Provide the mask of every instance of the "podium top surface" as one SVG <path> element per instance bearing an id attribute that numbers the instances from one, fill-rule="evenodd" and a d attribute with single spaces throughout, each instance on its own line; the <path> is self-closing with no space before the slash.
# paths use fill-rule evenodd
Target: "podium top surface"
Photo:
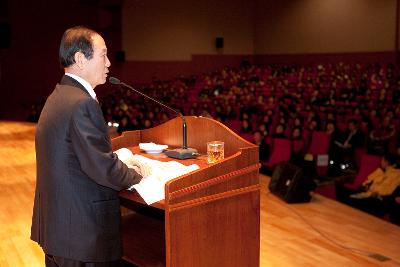
<path id="1" fill-rule="evenodd" d="M 229 156 L 238 152 L 240 148 L 252 148 L 257 149 L 257 146 L 245 140 L 231 130 L 223 124 L 210 118 L 190 116 L 184 116 L 187 123 L 187 141 L 188 147 L 197 149 L 201 153 L 206 153 L 206 143 L 212 141 L 224 141 L 225 155 Z M 183 143 L 183 126 L 181 118 L 177 117 L 163 124 L 157 126 L 153 128 L 134 131 L 125 132 L 119 137 L 113 139 L 112 143 L 114 151 L 122 147 L 131 147 L 136 146 L 141 143 L 153 142 L 159 144 L 165 144 L 172 148 L 181 148 Z"/>
<path id="2" fill-rule="evenodd" d="M 228 183 L 230 188 L 239 188 L 245 186 L 249 186 L 258 184 L 258 168 L 259 164 L 258 153 L 258 147 L 242 138 L 221 123 L 208 118 L 196 117 L 185 117 L 187 122 L 188 138 L 188 146 L 197 149 L 200 154 L 199 158 L 193 159 L 180 160 L 168 158 L 165 154 L 147 154 L 139 150 L 138 143 L 153 142 L 159 144 L 167 144 L 171 149 L 182 146 L 182 122 L 180 118 L 176 118 L 156 127 L 143 130 L 124 132 L 123 135 L 112 140 L 113 149 L 116 150 L 123 147 L 129 148 L 134 154 L 141 154 L 149 158 L 164 161 L 168 161 L 175 160 L 185 165 L 198 164 L 200 169 L 169 181 L 165 184 L 166 201 L 161 201 L 151 205 L 161 209 L 165 208 L 166 202 L 171 201 L 176 202 L 176 199 L 172 200 L 172 196 L 177 192 L 186 191 L 206 190 L 213 183 Z M 225 142 L 224 149 L 225 158 L 217 163 L 207 164 L 206 147 L 207 142 L 216 140 Z M 136 192 L 122 192 L 120 197 L 139 202 L 143 202 Z M 234 176 L 246 176 L 246 182 L 233 180 L 230 180 L 229 175 Z"/>

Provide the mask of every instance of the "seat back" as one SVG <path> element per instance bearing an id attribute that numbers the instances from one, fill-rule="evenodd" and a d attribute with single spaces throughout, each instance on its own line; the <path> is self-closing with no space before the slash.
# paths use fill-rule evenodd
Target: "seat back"
<path id="1" fill-rule="evenodd" d="M 292 152 L 297 153 L 304 153 L 303 149 L 304 151 L 305 141 L 302 139 L 298 140 L 292 140 Z"/>
<path id="2" fill-rule="evenodd" d="M 254 138 L 253 134 L 249 133 L 241 133 L 240 136 L 244 139 L 248 141 L 253 143 L 254 142 Z"/>
<path id="3" fill-rule="evenodd" d="M 272 150 L 270 158 L 267 165 L 269 166 L 273 166 L 282 162 L 287 161 L 290 159 L 291 151 L 291 141 L 287 139 L 279 138 L 273 138 L 272 141 Z"/>
<path id="4" fill-rule="evenodd" d="M 239 133 L 242 126 L 242 122 L 239 120 L 227 120 L 225 123 L 228 128 L 229 128 L 236 133 Z"/>
<path id="5" fill-rule="evenodd" d="M 324 132 L 314 131 L 312 134 L 311 144 L 310 145 L 308 153 L 309 153 L 313 155 L 319 155 L 328 154 L 329 147 L 330 141 L 330 135 Z"/>

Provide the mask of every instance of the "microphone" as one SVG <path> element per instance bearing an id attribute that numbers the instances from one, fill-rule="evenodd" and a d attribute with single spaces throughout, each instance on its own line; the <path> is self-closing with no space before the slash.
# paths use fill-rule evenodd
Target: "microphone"
<path id="1" fill-rule="evenodd" d="M 170 150 L 165 151 L 164 153 L 169 157 L 179 159 L 188 159 L 197 157 L 199 154 L 196 149 L 190 148 L 188 148 L 187 143 L 187 124 L 185 118 L 181 112 L 174 109 L 167 105 L 166 105 L 159 101 L 137 90 L 131 86 L 121 81 L 117 78 L 113 77 L 109 77 L 109 81 L 111 84 L 120 85 L 124 86 L 145 97 L 170 110 L 179 115 L 182 121 L 183 129 L 183 143 L 182 148 Z"/>

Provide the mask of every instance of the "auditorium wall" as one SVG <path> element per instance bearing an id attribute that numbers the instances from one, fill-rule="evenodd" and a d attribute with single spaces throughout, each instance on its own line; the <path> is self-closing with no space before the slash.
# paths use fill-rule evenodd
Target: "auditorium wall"
<path id="1" fill-rule="evenodd" d="M 309 0 L 295 1 L 291 0 L 217 1 L 174 0 L 166 2 L 161 0 L 141 1 L 124 1 L 122 20 L 122 44 L 127 60 L 121 71 L 122 76 L 130 81 L 144 82 L 156 77 L 164 79 L 181 74 L 199 73 L 203 70 L 211 70 L 226 65 L 237 66 L 244 57 L 257 64 L 296 62 L 300 63 L 329 61 L 392 62 L 396 60 L 395 44 L 396 34 L 396 5 L 398 0 L 377 1 L 373 0 Z M 215 49 L 214 40 L 216 36 L 224 36 L 225 44 L 223 51 Z"/>
<path id="2" fill-rule="evenodd" d="M 293 54 L 326 53 L 374 52 L 393 51 L 395 47 L 396 15 L 396 0 L 385 0 L 381 1 L 371 0 L 304 0 L 300 1 L 286 0 L 275 1 L 271 0 L 257 0 L 257 6 L 255 18 L 256 29 L 255 34 L 255 54 Z"/>
<path id="3" fill-rule="evenodd" d="M 124 1 L 122 18 L 123 46 L 126 52 L 126 60 L 131 61 L 190 60 L 193 54 L 218 54 L 214 44 L 216 36 L 222 36 L 225 40 L 225 46 L 222 53 L 226 55 L 251 54 L 261 55 L 268 54 L 346 53 L 394 51 L 395 47 L 396 15 L 396 6 L 397 0 L 386 0 L 382 1 L 370 0 L 304 0 L 300 1 L 286 0 L 263 0 L 247 1 L 243 0 L 217 1 L 175 0 L 171 1 L 153 0 L 148 1 L 132 0 Z"/>
<path id="4" fill-rule="evenodd" d="M 257 63 L 284 62 L 349 61 L 372 62 L 378 61 L 383 62 L 394 62 L 396 58 L 396 42 L 398 27 L 396 27 L 397 0 L 386 0 L 382 1 L 368 0 L 305 0 L 301 1 L 283 0 L 279 1 L 267 0 L 256 0 L 255 27 L 254 45 Z"/>
<path id="5" fill-rule="evenodd" d="M 170 1 L 156 0 L 145 1 L 137 0 L 123 2 L 122 23 L 122 45 L 125 52 L 126 62 L 121 70 L 121 77 L 126 80 L 137 83 L 148 81 L 155 77 L 164 79 L 183 74 L 199 73 L 227 66 L 238 66 L 244 58 L 250 59 L 254 52 L 254 1 L 240 0 L 221 1 L 207 0 L 200 1 L 192 0 L 174 0 Z M 223 48 L 216 48 L 216 37 L 223 37 Z"/>
<path id="6" fill-rule="evenodd" d="M 11 26 L 10 44 L 8 48 L 0 49 L 0 89 L 1 93 L 0 102 L 0 119 L 24 119 L 27 111 L 32 104 L 43 102 L 53 89 L 55 85 L 61 78 L 63 71 L 59 66 L 58 59 L 58 49 L 61 37 L 65 29 L 77 25 L 85 25 L 100 31 L 111 45 L 109 47 L 111 56 L 117 50 L 121 50 L 120 6 L 114 4 L 115 0 L 103 1 L 111 4 L 99 5 L 98 1 L 88 0 L 55 1 L 47 0 L 26 1 L 22 0 L 6 0 L 8 12 L 2 11 L 2 19 L 8 22 Z"/>
<path id="7" fill-rule="evenodd" d="M 254 34 L 253 13 L 254 9 L 253 1 L 243 0 L 218 1 L 212 0 L 173 0 L 169 1 L 157 0 L 131 0 L 123 2 L 122 29 L 123 33 L 122 38 L 123 46 L 126 52 L 126 59 L 130 61 L 164 61 L 191 60 L 192 54 L 216 55 L 221 54 L 234 55 L 253 54 L 254 50 L 253 38 Z M 224 37 L 224 47 L 216 50 L 215 41 L 216 37 Z"/>

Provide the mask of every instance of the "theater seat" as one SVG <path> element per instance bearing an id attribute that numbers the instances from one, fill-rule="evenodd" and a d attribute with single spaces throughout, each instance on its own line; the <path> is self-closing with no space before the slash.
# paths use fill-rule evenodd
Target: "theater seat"
<path id="1" fill-rule="evenodd" d="M 380 166 L 381 160 L 382 158 L 379 156 L 366 154 L 362 154 L 361 157 L 359 170 L 353 182 L 344 184 L 344 187 L 355 190 L 358 189 L 368 176 L 370 174 Z"/>
<path id="2" fill-rule="evenodd" d="M 242 122 L 239 120 L 227 120 L 225 124 L 226 124 L 226 126 L 236 133 L 239 133 L 242 126 Z"/>
<path id="3" fill-rule="evenodd" d="M 323 132 L 314 131 L 312 134 L 311 143 L 309 148 L 308 153 L 313 155 L 313 156 L 316 160 L 316 168 L 318 176 L 324 176 L 327 174 L 328 164 L 328 154 L 330 142 L 330 137 L 327 133 Z"/>
<path id="4" fill-rule="evenodd" d="M 250 142 L 253 142 L 254 140 L 253 134 L 249 133 L 241 133 L 240 136 L 244 139 Z"/>
<path id="5" fill-rule="evenodd" d="M 267 166 L 265 167 L 271 168 L 278 164 L 282 162 L 287 161 L 290 159 L 291 151 L 291 141 L 287 139 L 281 138 L 273 138 L 272 141 L 272 148 L 271 155 L 268 161 L 265 165 Z"/>
<path id="6" fill-rule="evenodd" d="M 313 131 L 312 136 L 310 147 L 308 153 L 309 153 L 315 156 L 318 155 L 328 154 L 329 147 L 330 141 L 330 137 L 327 133 L 323 132 Z"/>

